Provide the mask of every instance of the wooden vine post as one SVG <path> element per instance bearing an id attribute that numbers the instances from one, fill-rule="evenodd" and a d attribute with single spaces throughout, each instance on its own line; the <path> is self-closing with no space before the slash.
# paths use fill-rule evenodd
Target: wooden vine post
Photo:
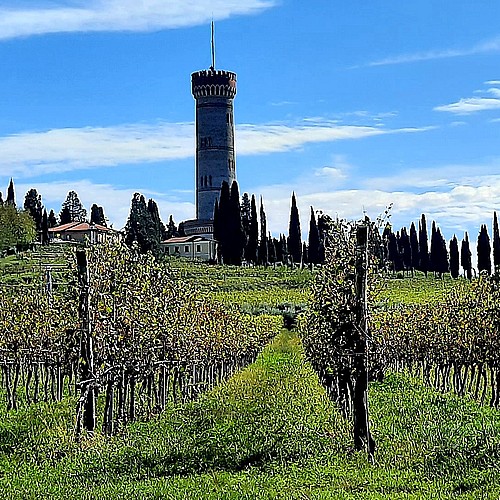
<path id="1" fill-rule="evenodd" d="M 93 345 L 90 316 L 89 279 L 89 273 L 87 265 L 87 258 L 85 250 L 81 249 L 76 251 L 79 289 L 79 315 L 81 336 L 80 345 L 79 376 L 80 396 L 77 408 L 77 414 L 76 437 L 80 439 L 82 428 L 86 429 L 88 432 L 93 433 L 96 426 L 96 389 L 94 383 L 94 368 Z"/>
<path id="2" fill-rule="evenodd" d="M 368 377 L 367 360 L 368 356 L 367 343 L 367 280 L 368 258 L 368 226 L 364 224 L 357 227 L 356 232 L 356 318 L 354 345 L 354 360 L 353 373 L 354 377 L 353 406 L 353 428 L 355 449 L 359 451 L 366 447 L 369 459 L 373 462 L 375 443 L 370 433 L 368 409 Z"/>

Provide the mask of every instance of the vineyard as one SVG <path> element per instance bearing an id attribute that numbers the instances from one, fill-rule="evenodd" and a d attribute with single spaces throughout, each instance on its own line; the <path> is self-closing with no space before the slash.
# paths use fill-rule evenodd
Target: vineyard
<path id="1" fill-rule="evenodd" d="M 497 276 L 456 282 L 419 278 L 387 279 L 370 249 L 377 243 L 369 238 L 364 261 L 356 240 L 357 225 L 340 222 L 333 230 L 327 265 L 314 272 L 284 268 L 239 268 L 190 264 L 176 260 L 158 261 L 118 246 L 104 246 L 78 251 L 70 250 L 3 261 L 0 289 L 0 485 L 15 498 L 32 498 L 40 489 L 48 496 L 70 492 L 74 498 L 134 497 L 203 498 L 342 498 L 363 493 L 367 498 L 437 497 L 499 498 L 500 444 L 498 320 L 499 294 Z M 353 446 L 354 411 L 360 395 L 369 398 L 365 432 L 355 436 L 364 446 Z M 359 312 L 360 265 L 366 280 L 366 313 Z M 361 451 L 372 437 L 371 460 Z M 297 319 L 297 334 L 282 329 L 284 321 L 291 328 Z"/>
<path id="2" fill-rule="evenodd" d="M 265 315 L 254 316 L 241 313 L 238 308 L 223 305 L 216 301 L 203 299 L 190 283 L 179 279 L 162 264 L 156 262 L 152 256 L 141 256 L 121 246 L 101 246 L 88 251 L 77 251 L 76 256 L 81 262 L 69 262 L 73 272 L 62 274 L 56 290 L 47 291 L 48 283 L 6 284 L 0 298 L 0 323 L 2 330 L 0 341 L 0 363 L 8 410 L 40 401 L 60 401 L 64 395 L 79 396 L 76 431 L 79 436 L 83 427 L 95 431 L 97 396 L 102 393 L 104 400 L 101 419 L 103 432 L 111 434 L 121 429 L 127 422 L 163 411 L 167 402 L 189 401 L 226 379 L 235 371 L 254 361 L 258 353 L 280 330 L 282 322 L 280 317 Z"/>

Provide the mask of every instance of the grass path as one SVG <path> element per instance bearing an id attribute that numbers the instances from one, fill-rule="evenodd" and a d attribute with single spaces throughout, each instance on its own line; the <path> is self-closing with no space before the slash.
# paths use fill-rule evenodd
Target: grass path
<path id="1" fill-rule="evenodd" d="M 368 464 L 363 454 L 351 452 L 349 427 L 326 397 L 309 365 L 304 360 L 300 343 L 294 334 L 283 332 L 259 357 L 257 362 L 199 400 L 188 405 L 171 408 L 155 420 L 130 426 L 126 434 L 109 440 L 97 437 L 79 447 L 66 441 L 71 415 L 64 406 L 52 411 L 50 425 L 35 428 L 43 434 L 35 437 L 28 417 L 21 432 L 11 425 L 9 432 L 20 446 L 0 449 L 0 489 L 3 498 L 115 498 L 222 499 L 391 498 L 398 499 L 421 498 L 500 498 L 500 413 L 456 397 L 439 395 L 402 376 L 389 376 L 384 383 L 371 385 L 370 404 L 374 434 L 378 444 L 376 465 Z M 0 437 L 5 429 L 0 422 Z"/>

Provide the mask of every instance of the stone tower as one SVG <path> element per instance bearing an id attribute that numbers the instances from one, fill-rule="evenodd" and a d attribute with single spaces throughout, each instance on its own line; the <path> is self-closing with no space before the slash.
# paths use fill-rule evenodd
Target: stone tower
<path id="1" fill-rule="evenodd" d="M 221 186 L 224 180 L 231 186 L 232 182 L 236 179 L 235 164 L 234 131 L 233 100 L 236 94 L 236 74 L 228 71 L 215 69 L 214 27 L 212 22 L 212 64 L 209 69 L 195 72 L 191 75 L 192 93 L 196 103 L 195 108 L 195 125 L 196 147 L 195 165 L 196 201 L 196 220 L 186 221 L 185 226 L 185 234 L 208 234 L 213 233 L 213 221 L 215 200 L 220 197 Z"/>
<path id="2" fill-rule="evenodd" d="M 213 214 L 215 201 L 219 196 L 222 182 L 227 181 L 230 187 L 235 177 L 234 127 L 233 106 L 233 100 L 236 94 L 236 73 L 210 68 L 209 70 L 201 71 L 192 74 L 192 92 L 196 102 L 195 134 L 196 138 L 196 217 L 200 220 L 213 219 Z"/>

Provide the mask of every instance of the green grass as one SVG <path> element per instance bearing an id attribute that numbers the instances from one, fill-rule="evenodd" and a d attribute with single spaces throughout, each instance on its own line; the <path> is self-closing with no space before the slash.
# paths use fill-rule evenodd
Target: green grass
<path id="1" fill-rule="evenodd" d="M 374 498 L 493 498 L 500 498 L 500 412 L 478 406 L 465 398 L 437 394 L 417 381 L 401 375 L 390 375 L 385 382 L 372 384 L 370 388 L 370 407 L 373 433 L 377 443 L 376 464 L 370 465 L 363 454 L 352 452 L 349 424 L 341 418 L 336 408 L 326 397 L 308 363 L 304 360 L 302 348 L 295 334 L 283 332 L 259 357 L 255 363 L 197 401 L 183 406 L 172 406 L 156 420 L 132 424 L 123 435 L 107 440 L 98 435 L 79 444 L 71 443 L 72 407 L 70 402 L 54 405 L 39 405 L 14 416 L 0 415 L 0 432 L 4 446 L 0 450 L 0 488 L 3 498 L 154 498 L 283 498 Z"/>
<path id="2" fill-rule="evenodd" d="M 414 277 L 399 278 L 388 276 L 378 281 L 377 286 L 376 302 L 385 303 L 389 306 L 400 304 L 416 304 L 434 302 L 441 300 L 459 281 L 464 282 L 462 278 L 459 280 L 453 280 L 449 274 L 444 275 L 443 278 L 435 278 L 431 272 L 426 278 L 423 273 L 417 272 Z"/>

